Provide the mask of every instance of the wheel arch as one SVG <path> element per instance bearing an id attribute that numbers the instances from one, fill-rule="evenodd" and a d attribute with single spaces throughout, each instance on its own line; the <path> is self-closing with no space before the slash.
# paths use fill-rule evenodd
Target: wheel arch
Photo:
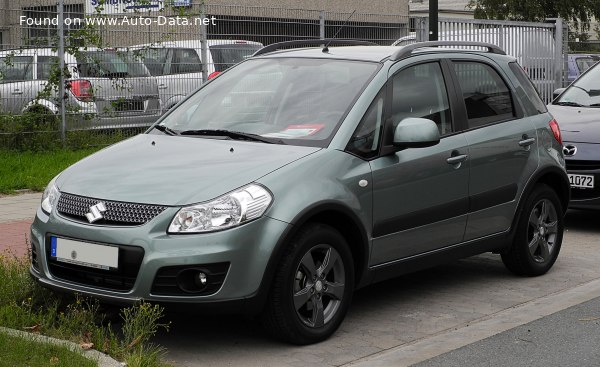
<path id="1" fill-rule="evenodd" d="M 570 199 L 570 186 L 566 172 L 555 167 L 548 167 L 537 172 L 527 184 L 520 198 L 517 210 L 517 215 L 514 216 L 511 231 L 511 238 L 514 233 L 523 211 L 523 207 L 528 197 L 533 191 L 537 185 L 544 184 L 554 189 L 558 196 L 563 210 L 563 215 L 566 213 Z"/>
<path id="2" fill-rule="evenodd" d="M 320 202 L 308 207 L 296 216 L 292 221 L 284 233 L 279 239 L 273 251 L 269 260 L 259 289 L 257 310 L 262 309 L 268 295 L 276 270 L 285 251 L 286 245 L 298 232 L 305 225 L 309 223 L 320 223 L 328 225 L 335 229 L 344 237 L 348 244 L 353 257 L 355 269 L 355 285 L 359 287 L 366 284 L 368 281 L 367 275 L 369 251 L 368 235 L 366 230 L 358 217 L 354 214 L 350 208 L 338 202 Z"/>
<path id="3" fill-rule="evenodd" d="M 43 108 L 52 114 L 58 114 L 59 111 L 57 106 L 53 103 L 50 101 L 44 99 L 41 99 L 37 100 L 33 100 L 28 103 L 27 104 L 22 110 L 22 114 L 33 110 L 37 108 Z"/>

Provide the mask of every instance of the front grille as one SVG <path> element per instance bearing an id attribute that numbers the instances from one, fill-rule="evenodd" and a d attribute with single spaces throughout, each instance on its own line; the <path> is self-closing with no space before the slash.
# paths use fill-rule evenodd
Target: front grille
<path id="1" fill-rule="evenodd" d="M 152 287 L 152 294 L 157 295 L 173 296 L 208 295 L 216 293 L 220 288 L 224 281 L 228 271 L 230 262 L 196 265 L 173 266 L 160 268 L 155 277 Z M 207 285 L 201 291 L 195 292 L 183 291 L 178 285 L 177 278 L 180 273 L 189 269 L 199 270 L 207 275 Z"/>
<path id="2" fill-rule="evenodd" d="M 119 258 L 117 270 L 106 270 L 93 268 L 59 261 L 51 257 L 50 237 L 46 238 L 46 256 L 48 260 L 48 268 L 53 277 L 71 282 L 104 289 L 120 292 L 126 292 L 132 289 L 135 283 L 144 255 L 144 251 L 142 248 L 133 246 L 119 246 Z"/>
<path id="3" fill-rule="evenodd" d="M 592 170 L 596 170 L 600 169 L 600 161 L 596 161 L 590 160 L 591 161 L 583 160 L 575 160 L 567 159 L 565 160 L 566 164 L 567 171 L 576 170 L 585 170 L 583 171 Z"/>
<path id="4" fill-rule="evenodd" d="M 132 226 L 145 224 L 167 208 L 164 206 L 113 201 L 109 201 L 98 199 L 79 196 L 61 192 L 57 206 L 57 209 L 60 214 L 66 217 L 79 221 L 89 223 L 86 214 L 90 212 L 90 208 L 98 203 L 103 202 L 107 210 L 101 214 L 104 217 L 93 224 L 111 225 Z"/>

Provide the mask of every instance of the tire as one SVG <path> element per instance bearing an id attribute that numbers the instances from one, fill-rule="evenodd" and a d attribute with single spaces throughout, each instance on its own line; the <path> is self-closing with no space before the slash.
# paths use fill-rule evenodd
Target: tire
<path id="1" fill-rule="evenodd" d="M 354 288 L 354 267 L 351 253 L 344 237 L 332 227 L 322 224 L 309 224 L 300 230 L 290 243 L 283 256 L 275 275 L 265 308 L 261 316 L 263 327 L 276 338 L 295 344 L 302 345 L 314 343 L 325 340 L 335 332 L 344 318 L 350 304 Z"/>
<path id="2" fill-rule="evenodd" d="M 513 273 L 523 276 L 537 276 L 545 274 L 553 265 L 559 253 L 562 242 L 564 225 L 563 216 L 564 212 L 560 201 L 555 191 L 545 184 L 540 184 L 533 191 L 526 200 L 519 219 L 513 243 L 511 247 L 501 255 L 503 263 Z"/>

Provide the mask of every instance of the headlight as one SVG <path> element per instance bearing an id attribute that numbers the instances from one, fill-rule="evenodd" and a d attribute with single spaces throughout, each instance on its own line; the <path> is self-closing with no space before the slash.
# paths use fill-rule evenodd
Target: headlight
<path id="1" fill-rule="evenodd" d="M 190 233 L 209 232 L 221 230 L 237 226 L 241 224 L 261 217 L 269 206 L 272 201 L 272 196 L 270 192 L 261 186 L 255 184 L 251 184 L 241 189 L 218 198 L 212 201 L 182 208 L 175 216 L 170 225 L 168 231 L 170 233 Z"/>
<path id="2" fill-rule="evenodd" d="M 49 183 L 45 189 L 42 198 L 41 203 L 41 207 L 46 214 L 50 214 L 57 201 L 59 194 L 59 192 L 55 184 L 56 178 L 55 176 Z"/>

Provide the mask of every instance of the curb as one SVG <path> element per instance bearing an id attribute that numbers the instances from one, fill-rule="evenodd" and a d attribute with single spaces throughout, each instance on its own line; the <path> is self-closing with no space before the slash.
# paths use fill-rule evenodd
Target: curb
<path id="1" fill-rule="evenodd" d="M 58 339 L 42 335 L 1 327 L 0 326 L 0 331 L 9 335 L 24 338 L 29 338 L 34 341 L 49 344 L 65 347 L 74 352 L 80 352 L 84 357 L 97 362 L 99 367 L 122 367 L 127 364 L 119 362 L 107 355 L 96 350 L 91 349 L 87 350 L 83 350 L 80 345 L 73 342 Z"/>

